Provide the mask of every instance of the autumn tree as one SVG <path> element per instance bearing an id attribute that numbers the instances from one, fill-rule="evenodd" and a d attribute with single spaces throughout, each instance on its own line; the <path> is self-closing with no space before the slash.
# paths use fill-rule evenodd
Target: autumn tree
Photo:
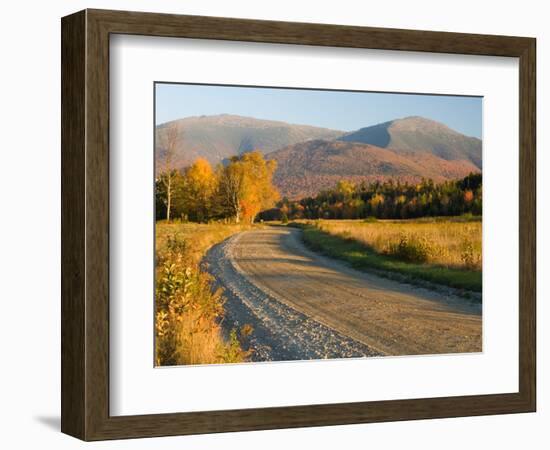
<path id="1" fill-rule="evenodd" d="M 272 184 L 272 180 L 276 167 L 276 161 L 272 160 L 266 161 L 260 151 L 246 153 L 238 157 L 231 158 L 229 164 L 220 169 L 218 177 L 218 197 L 223 209 L 238 223 L 242 220 L 253 222 L 260 211 L 272 207 L 279 198 L 279 193 Z"/>
<path id="2" fill-rule="evenodd" d="M 160 175 L 157 180 L 163 185 L 165 196 L 163 200 L 166 208 L 166 220 L 170 222 L 175 180 L 177 176 L 177 171 L 174 166 L 174 162 L 178 139 L 180 134 L 180 125 L 176 122 L 161 128 L 158 133 L 160 148 L 159 169 Z"/>
<path id="3" fill-rule="evenodd" d="M 343 199 L 348 199 L 352 196 L 356 189 L 356 188 L 355 184 L 347 180 L 341 180 L 337 182 L 336 190 L 337 192 L 342 195 Z"/>
<path id="4" fill-rule="evenodd" d="M 243 210 L 243 218 L 253 223 L 260 210 L 271 208 L 279 198 L 279 193 L 273 185 L 272 181 L 277 165 L 276 160 L 265 160 L 261 152 L 256 151 L 246 153 L 240 158 L 245 170 L 244 179 L 244 189 L 241 203 Z"/>
<path id="5" fill-rule="evenodd" d="M 216 182 L 216 178 L 213 170 L 209 162 L 203 158 L 199 158 L 184 171 L 185 183 L 183 198 L 184 208 L 190 220 L 200 222 L 206 221 L 212 213 L 212 198 L 214 193 Z"/>
<path id="6" fill-rule="evenodd" d="M 474 199 L 474 194 L 472 191 L 472 190 L 467 189 L 464 193 L 464 199 L 465 203 L 470 204 Z"/>
<path id="7" fill-rule="evenodd" d="M 241 220 L 242 210 L 241 202 L 243 197 L 245 180 L 244 175 L 245 171 L 242 164 L 237 157 L 233 157 L 228 165 L 219 167 L 218 180 L 217 201 L 222 215 L 233 217 L 238 224 Z"/>

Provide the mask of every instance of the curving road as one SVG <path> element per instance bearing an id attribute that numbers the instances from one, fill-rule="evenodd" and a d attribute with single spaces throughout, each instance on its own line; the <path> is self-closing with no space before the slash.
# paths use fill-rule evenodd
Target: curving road
<path id="1" fill-rule="evenodd" d="M 217 285 L 224 288 L 226 297 L 224 327 L 226 331 L 247 324 L 253 325 L 253 331 L 246 344 L 253 350 L 252 359 L 258 361 L 307 359 L 470 352 L 481 352 L 482 331 L 481 306 L 450 295 L 412 286 L 354 270 L 344 263 L 330 259 L 309 251 L 300 240 L 301 230 L 283 227 L 268 227 L 238 234 L 211 249 L 205 258 L 205 265 L 214 278 Z"/>

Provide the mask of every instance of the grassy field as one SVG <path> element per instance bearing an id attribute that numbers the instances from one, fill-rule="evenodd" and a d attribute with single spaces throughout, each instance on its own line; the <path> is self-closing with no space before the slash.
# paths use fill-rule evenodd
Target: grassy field
<path id="1" fill-rule="evenodd" d="M 409 220 L 375 220 L 371 221 L 351 220 L 322 220 L 308 223 L 304 230 L 304 239 L 307 245 L 330 256 L 348 261 L 355 267 L 401 274 L 412 281 L 421 280 L 466 290 L 481 292 L 482 282 L 481 268 L 482 264 L 481 246 L 482 228 L 481 219 L 468 217 Z"/>
<path id="2" fill-rule="evenodd" d="M 210 247 L 247 227 L 243 225 L 172 223 L 156 222 L 156 320 L 155 324 L 156 364 L 161 366 L 170 365 L 203 364 L 240 362 L 246 360 L 248 354 L 240 348 L 239 330 L 232 330 L 228 339 L 224 339 L 220 324 L 223 314 L 223 300 L 222 291 L 212 292 L 210 275 L 200 270 L 199 264 L 202 257 Z"/>

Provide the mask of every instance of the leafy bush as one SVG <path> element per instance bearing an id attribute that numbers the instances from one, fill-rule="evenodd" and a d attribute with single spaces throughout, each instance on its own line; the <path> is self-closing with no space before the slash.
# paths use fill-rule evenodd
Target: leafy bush
<path id="1" fill-rule="evenodd" d="M 189 250 L 189 244 L 188 240 L 182 238 L 177 234 L 167 235 L 166 246 L 167 252 L 178 253 L 184 253 Z"/>
<path id="2" fill-rule="evenodd" d="M 475 269 L 481 266 L 481 259 L 476 251 L 474 246 L 471 241 L 466 241 L 463 245 L 463 250 L 461 254 L 461 260 L 464 266 L 469 269 Z"/>
<path id="3" fill-rule="evenodd" d="M 351 232 L 352 231 L 347 230 L 340 233 L 340 237 L 344 239 L 349 241 L 354 240 L 354 238 Z"/>
<path id="4" fill-rule="evenodd" d="M 430 246 L 427 238 L 415 237 L 414 238 L 407 234 L 402 234 L 398 241 L 390 244 L 388 252 L 389 255 L 393 256 L 405 261 L 419 263 L 423 263 L 429 260 L 430 252 Z"/>
<path id="5" fill-rule="evenodd" d="M 157 251 L 156 292 L 156 319 L 155 323 L 156 351 L 156 365 L 202 364 L 243 362 L 250 354 L 242 349 L 235 330 L 231 331 L 228 342 L 223 339 L 220 323 L 223 317 L 223 306 L 224 300 L 221 289 L 212 291 L 210 275 L 201 271 L 195 261 L 197 251 L 188 240 L 174 234 L 168 236 L 162 249 Z"/>

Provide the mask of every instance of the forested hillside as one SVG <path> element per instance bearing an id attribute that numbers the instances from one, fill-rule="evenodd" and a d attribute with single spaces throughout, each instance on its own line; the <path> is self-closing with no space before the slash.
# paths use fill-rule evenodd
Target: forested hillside
<path id="1" fill-rule="evenodd" d="M 331 189 L 322 191 L 318 195 L 295 201 L 284 198 L 276 207 L 262 213 L 259 217 L 265 220 L 314 219 L 358 219 L 371 217 L 385 219 L 405 219 L 429 216 L 455 216 L 465 214 L 482 215 L 482 174 L 471 174 L 461 180 L 436 183 L 428 179 L 416 184 L 397 182 L 393 180 L 384 182 L 362 183 L 356 184 L 346 180 L 341 180 Z"/>

